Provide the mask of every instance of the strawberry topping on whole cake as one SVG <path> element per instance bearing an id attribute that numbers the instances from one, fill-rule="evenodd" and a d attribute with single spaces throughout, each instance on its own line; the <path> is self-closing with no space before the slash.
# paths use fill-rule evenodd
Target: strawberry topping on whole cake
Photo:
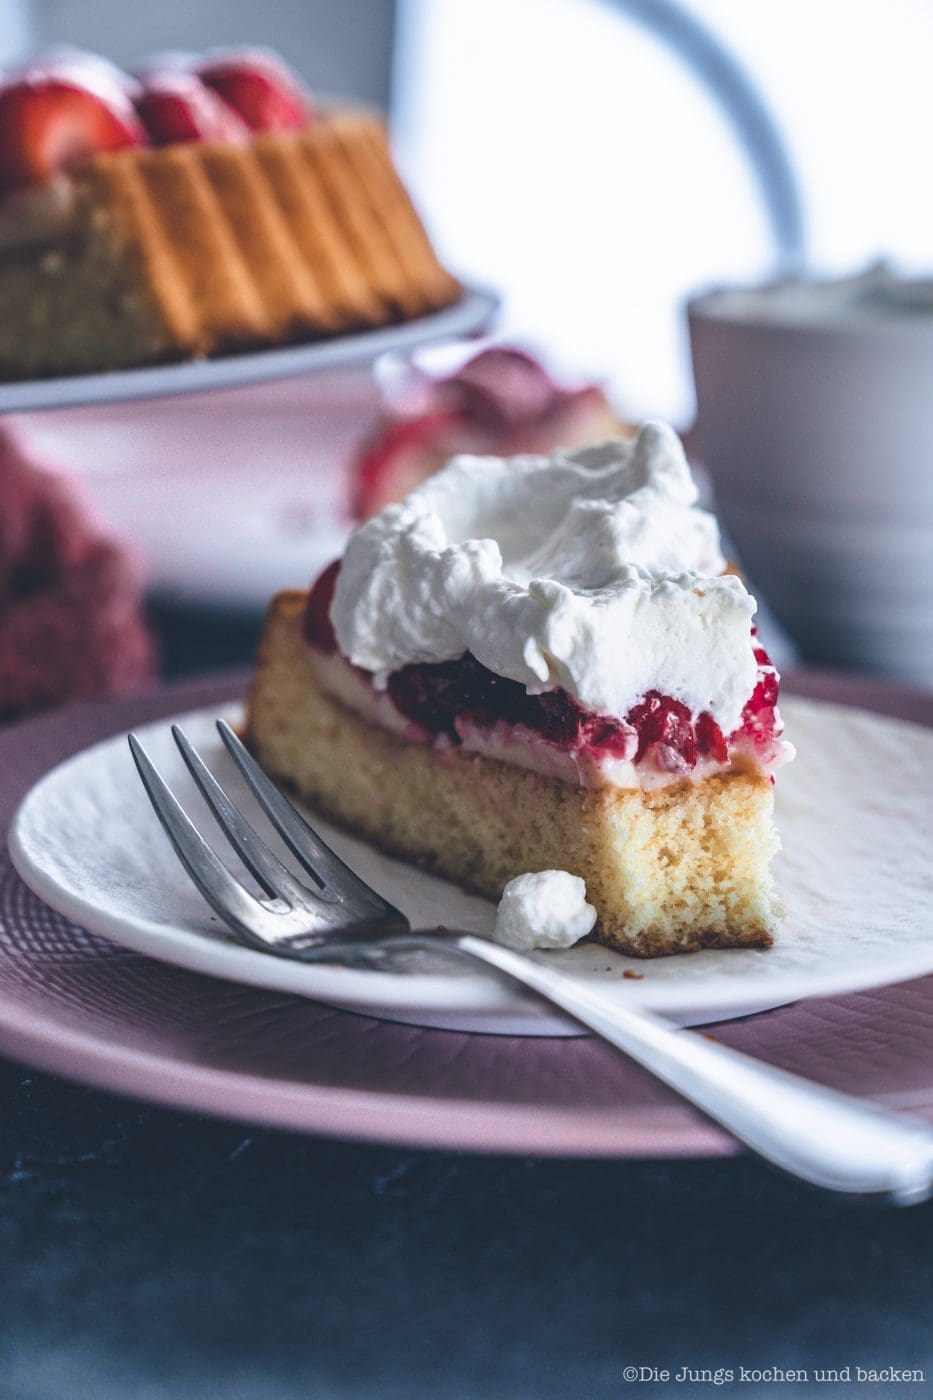
<path id="1" fill-rule="evenodd" d="M 206 55 L 167 54 L 144 66 L 139 81 L 98 56 L 77 50 L 57 50 L 39 56 L 0 83 L 0 198 L 46 184 L 70 166 L 93 155 L 134 147 L 194 141 L 244 142 L 255 132 L 290 130 L 306 126 L 314 120 L 314 108 L 297 78 L 277 54 L 261 49 L 247 49 Z"/>
<path id="2" fill-rule="evenodd" d="M 250 129 L 240 115 L 230 106 L 193 71 L 178 68 L 146 73 L 136 103 L 136 109 L 145 126 L 152 144 L 161 145 L 192 141 L 220 141 L 241 143 L 249 139 Z"/>
<path id="3" fill-rule="evenodd" d="M 76 53 L 37 60 L 20 74 L 0 82 L 0 194 L 44 184 L 69 165 L 96 154 L 146 144 L 148 136 L 132 102 L 132 80 L 116 76 L 102 60 Z"/>
<path id="4" fill-rule="evenodd" d="M 345 557 L 322 574 L 308 597 L 304 634 L 321 661 L 320 676 L 344 701 L 386 725 L 394 715 L 408 738 L 473 750 L 589 784 L 660 786 L 734 769 L 770 773 L 793 753 L 781 737 L 777 674 L 751 623 L 755 603 L 737 577 L 725 573 L 714 519 L 695 507 L 696 492 L 679 444 L 670 430 L 649 424 L 636 439 L 552 458 L 455 459 L 431 482 L 356 531 Z"/>
<path id="5" fill-rule="evenodd" d="M 198 73 L 203 83 L 213 90 L 253 131 L 292 130 L 308 125 L 314 119 L 314 109 L 296 77 L 279 55 L 268 49 L 251 48 L 209 55 L 198 67 Z"/>

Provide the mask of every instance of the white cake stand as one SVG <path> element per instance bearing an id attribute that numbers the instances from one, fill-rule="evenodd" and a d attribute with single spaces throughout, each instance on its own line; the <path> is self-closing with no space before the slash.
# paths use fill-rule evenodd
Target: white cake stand
<path id="1" fill-rule="evenodd" d="M 272 593 L 285 586 L 303 587 L 339 552 L 351 524 L 346 514 L 346 463 L 378 412 L 379 395 L 368 366 L 387 352 L 406 352 L 430 343 L 480 333 L 491 328 L 500 299 L 489 289 L 469 286 L 456 306 L 401 325 L 287 348 L 164 366 L 0 385 L 0 413 L 23 414 L 29 444 L 40 454 L 82 479 L 103 520 L 137 545 L 146 561 L 151 593 L 194 604 L 251 610 L 265 607 Z"/>
<path id="2" fill-rule="evenodd" d="M 186 395 L 286 379 L 325 370 L 370 363 L 388 351 L 402 352 L 430 342 L 477 333 L 491 324 L 499 305 L 499 298 L 490 289 L 466 286 L 462 299 L 449 308 L 399 325 L 285 348 L 128 370 L 0 384 L 0 414 L 17 413 Z"/>

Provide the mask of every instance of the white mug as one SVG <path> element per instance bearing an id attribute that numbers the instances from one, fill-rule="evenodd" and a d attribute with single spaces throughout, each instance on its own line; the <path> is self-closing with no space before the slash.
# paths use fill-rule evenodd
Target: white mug
<path id="1" fill-rule="evenodd" d="M 882 671 L 913 682 L 933 684 L 933 301 L 928 284 L 898 282 L 884 268 L 842 283 L 788 284 L 746 292 L 722 290 L 698 296 L 687 305 L 697 398 L 696 447 L 712 473 L 719 509 L 745 566 L 808 662 Z"/>

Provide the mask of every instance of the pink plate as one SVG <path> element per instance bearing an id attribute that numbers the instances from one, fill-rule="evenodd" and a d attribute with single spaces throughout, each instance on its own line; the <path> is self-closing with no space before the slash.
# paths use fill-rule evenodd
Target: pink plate
<path id="1" fill-rule="evenodd" d="M 0 1050 L 26 1063 L 125 1094 L 257 1123 L 365 1140 L 480 1151 L 603 1156 L 717 1155 L 735 1151 L 734 1142 L 609 1048 L 594 1039 L 524 1039 L 415 1029 L 335 1011 L 304 1000 L 207 978 L 143 958 L 95 937 L 52 912 L 23 886 L 5 854 L 0 858 Z M 713 1028 L 716 1038 L 819 1080 L 933 1118 L 933 977 L 844 998 L 807 1002 Z M 230 679 L 164 690 L 147 698 L 82 706 L 0 732 L 0 812 L 6 825 L 24 792 L 51 766 L 98 739 L 183 710 L 222 704 L 237 694 Z M 805 694 L 871 707 L 933 725 L 933 699 L 862 681 L 808 677 L 792 687 Z"/>

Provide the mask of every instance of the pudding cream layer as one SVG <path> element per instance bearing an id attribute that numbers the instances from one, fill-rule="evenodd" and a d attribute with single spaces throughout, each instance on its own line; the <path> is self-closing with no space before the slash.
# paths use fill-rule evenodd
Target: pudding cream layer
<path id="1" fill-rule="evenodd" d="M 342 562 L 330 613 L 340 654 L 370 674 L 376 692 L 386 690 L 390 676 L 409 665 L 452 661 L 468 652 L 491 673 L 522 684 L 531 696 L 561 689 L 588 712 L 622 719 L 650 691 L 674 698 L 695 714 L 709 713 L 726 736 L 738 729 L 758 676 L 750 630 L 755 603 L 739 578 L 725 574 L 716 521 L 696 505 L 697 493 L 681 445 L 671 428 L 650 423 L 635 437 L 552 457 L 457 457 L 399 504 L 386 507 L 352 535 Z"/>

